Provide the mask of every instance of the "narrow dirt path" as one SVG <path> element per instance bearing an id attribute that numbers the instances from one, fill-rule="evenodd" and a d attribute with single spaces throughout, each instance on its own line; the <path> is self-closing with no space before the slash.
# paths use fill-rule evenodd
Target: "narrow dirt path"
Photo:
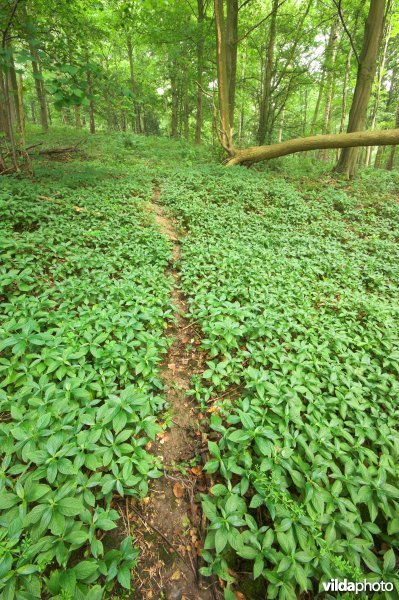
<path id="1" fill-rule="evenodd" d="M 194 402 L 186 395 L 192 374 L 199 370 L 200 355 L 195 352 L 195 341 L 192 336 L 191 326 L 184 316 L 187 310 L 180 288 L 179 267 L 180 245 L 173 221 L 166 216 L 158 201 L 160 196 L 159 188 L 155 188 L 152 200 L 147 207 L 153 214 L 159 228 L 173 243 L 172 263 L 169 270 L 174 280 L 172 296 L 176 311 L 175 323 L 169 327 L 167 334 L 173 340 L 161 373 L 165 386 L 165 394 L 169 405 L 170 427 L 152 447 L 150 451 L 163 458 L 164 476 L 151 482 L 149 496 L 134 509 L 139 519 L 135 518 L 135 536 L 142 552 L 139 567 L 140 586 L 134 598 L 164 598 L 168 600 L 211 600 L 214 596 L 211 587 L 201 582 L 198 573 L 199 550 L 201 546 L 201 513 L 199 505 L 195 501 L 195 494 L 206 489 L 205 478 L 197 461 L 204 446 L 204 438 L 200 428 L 199 415 Z"/>

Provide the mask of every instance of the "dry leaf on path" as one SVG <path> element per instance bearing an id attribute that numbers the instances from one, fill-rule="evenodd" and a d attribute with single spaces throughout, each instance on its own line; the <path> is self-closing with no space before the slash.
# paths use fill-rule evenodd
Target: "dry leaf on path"
<path id="1" fill-rule="evenodd" d="M 177 570 L 171 575 L 170 580 L 172 581 L 176 581 L 180 579 L 181 577 L 181 572 L 178 570 Z"/>
<path id="2" fill-rule="evenodd" d="M 173 487 L 173 493 L 176 498 L 182 498 L 184 494 L 184 487 L 178 482 L 176 482 Z"/>

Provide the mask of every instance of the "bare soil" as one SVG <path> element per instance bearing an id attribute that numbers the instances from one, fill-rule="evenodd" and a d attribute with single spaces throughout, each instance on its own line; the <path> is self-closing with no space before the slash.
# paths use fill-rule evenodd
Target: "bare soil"
<path id="1" fill-rule="evenodd" d="M 206 491 L 206 479 L 199 464 L 200 456 L 206 446 L 206 437 L 201 428 L 201 417 L 194 402 L 186 393 L 189 388 L 191 376 L 199 370 L 203 359 L 196 350 L 197 341 L 193 335 L 192 326 L 185 317 L 187 307 L 181 290 L 179 273 L 180 245 L 174 222 L 164 212 L 162 206 L 158 203 L 160 195 L 159 189 L 155 188 L 152 200 L 147 209 L 152 213 L 159 228 L 173 243 L 172 261 L 169 269 L 174 281 L 172 296 L 176 311 L 174 324 L 170 325 L 166 335 L 173 340 L 161 373 L 164 384 L 171 426 L 149 450 L 163 459 L 164 473 L 162 477 L 151 481 L 149 495 L 142 501 L 126 506 L 126 526 L 131 527 L 136 543 L 140 546 L 139 580 L 133 598 L 177 600 L 191 599 L 208 600 L 216 598 L 212 582 L 206 582 L 198 574 L 200 550 L 202 546 L 204 524 L 198 499 L 198 493 Z"/>

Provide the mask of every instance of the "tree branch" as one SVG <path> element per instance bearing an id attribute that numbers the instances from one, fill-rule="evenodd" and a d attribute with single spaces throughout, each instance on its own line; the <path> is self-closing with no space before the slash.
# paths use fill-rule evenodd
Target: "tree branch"
<path id="1" fill-rule="evenodd" d="M 257 28 L 272 16 L 273 12 L 272 10 L 266 17 L 265 17 L 260 21 L 249 29 L 245 34 L 238 39 L 238 43 L 242 41 L 244 39 Z M 281 0 L 277 8 L 277 10 L 284 4 L 287 0 Z"/>
<path id="2" fill-rule="evenodd" d="M 18 5 L 21 0 L 15 0 L 14 6 L 13 7 L 7 24 L 5 29 L 3 30 L 2 41 L 2 47 L 5 48 L 7 39 L 7 35 L 10 28 L 16 12 Z"/>
<path id="3" fill-rule="evenodd" d="M 343 14 L 341 4 L 342 0 L 332 0 L 337 9 L 340 20 L 345 32 L 347 35 L 349 39 L 352 49 L 357 61 L 358 66 L 360 62 L 360 60 L 356 48 L 351 35 L 346 25 Z"/>

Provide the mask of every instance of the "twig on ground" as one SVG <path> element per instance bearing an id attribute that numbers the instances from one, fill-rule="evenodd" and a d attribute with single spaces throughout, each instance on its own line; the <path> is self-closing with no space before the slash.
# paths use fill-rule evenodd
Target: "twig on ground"
<path id="1" fill-rule="evenodd" d="M 139 511 L 132 505 L 131 508 L 143 522 L 147 526 L 153 529 L 173 550 L 179 557 L 190 569 L 192 568 L 190 563 L 188 563 L 184 557 L 176 547 L 156 526 L 151 523 L 141 515 Z M 195 572 L 194 570 L 194 574 L 196 574 Z"/>

